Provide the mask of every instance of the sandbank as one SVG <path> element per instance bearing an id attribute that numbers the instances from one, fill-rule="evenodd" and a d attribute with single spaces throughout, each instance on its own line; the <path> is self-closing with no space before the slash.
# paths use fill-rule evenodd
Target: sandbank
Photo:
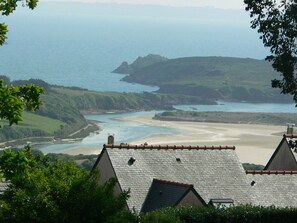
<path id="1" fill-rule="evenodd" d="M 141 144 L 146 143 L 156 145 L 177 145 L 220 146 L 235 146 L 237 155 L 242 163 L 252 163 L 265 165 L 272 155 L 282 138 L 282 136 L 285 132 L 286 126 L 263 125 L 247 124 L 235 124 L 217 123 L 173 121 L 166 121 L 154 120 L 152 115 L 145 115 L 141 116 L 132 116 L 121 118 L 121 120 L 139 123 L 146 125 L 162 126 L 177 129 L 176 133 L 168 134 L 155 134 L 129 142 L 131 144 Z M 100 154 L 102 147 L 79 147 L 63 152 L 72 155 L 81 154 Z"/>
<path id="2" fill-rule="evenodd" d="M 90 147 L 78 147 L 76 148 L 64 151 L 63 153 L 65 154 L 74 155 L 82 154 L 86 155 L 97 154 L 99 155 L 101 153 L 102 147 L 98 148 Z"/>
<path id="3" fill-rule="evenodd" d="M 147 125 L 152 125 L 169 127 L 177 129 L 177 133 L 169 134 L 163 134 L 153 135 L 130 142 L 132 144 L 141 144 L 145 143 L 156 145 L 156 144 L 165 145 L 171 145 L 173 144 L 178 145 L 221 146 L 235 146 L 237 155 L 242 163 L 246 162 L 265 165 L 278 145 L 286 128 L 285 126 L 262 125 L 248 124 L 234 124 L 216 123 L 173 121 L 167 121 L 153 120 L 151 115 L 146 115 L 142 116 L 131 116 L 122 118 L 122 120 L 139 123 Z"/>

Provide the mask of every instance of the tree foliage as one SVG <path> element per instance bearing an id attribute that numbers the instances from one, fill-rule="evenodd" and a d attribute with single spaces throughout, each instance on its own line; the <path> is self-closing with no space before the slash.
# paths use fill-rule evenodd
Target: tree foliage
<path id="1" fill-rule="evenodd" d="M 135 220 L 135 216 L 125 210 L 126 200 L 128 197 L 128 192 L 124 192 L 119 195 L 114 195 L 114 187 L 117 182 L 113 179 L 102 186 L 98 185 L 98 173 L 94 172 L 89 174 L 84 170 L 77 167 L 73 162 L 48 162 L 42 154 L 33 155 L 28 145 L 24 150 L 20 150 L 16 153 L 10 150 L 5 150 L 0 157 L 0 168 L 2 176 L 10 182 L 10 186 L 4 194 L 0 196 L 0 222 L 44 222 L 48 223 L 55 222 L 131 222 Z M 124 221 L 118 220 L 123 219 Z"/>
<path id="2" fill-rule="evenodd" d="M 7 16 L 11 14 L 17 7 L 19 2 L 23 2 L 22 3 L 23 6 L 27 6 L 28 8 L 33 9 L 36 7 L 38 0 L 0 0 L 0 11 L 3 16 Z M 7 37 L 6 35 L 8 31 L 8 28 L 6 24 L 4 23 L 0 23 L 0 45 L 2 45 L 4 44 Z"/>
<path id="3" fill-rule="evenodd" d="M 37 86 L 33 84 L 28 84 L 20 86 L 14 86 L 10 84 L 4 86 L 4 81 L 0 79 L 0 119 L 8 120 L 10 125 L 15 124 L 22 120 L 22 111 L 26 108 L 31 111 L 34 111 L 39 108 L 41 104 L 41 100 L 40 95 L 44 92 L 43 88 Z"/>
<path id="4" fill-rule="evenodd" d="M 243 0 L 246 5 L 246 10 L 250 11 L 250 15 L 253 19 L 251 22 L 251 27 L 258 30 L 261 35 L 260 38 L 262 39 L 264 46 L 269 47 L 271 54 L 265 58 L 272 63 L 273 68 L 281 74 L 281 78 L 272 80 L 272 87 L 281 89 L 283 94 L 291 94 L 297 103 L 297 0 L 280 0 L 279 2 L 275 0 Z"/>
<path id="5" fill-rule="evenodd" d="M 18 123 L 21 119 L 22 112 L 25 107 L 29 110 L 34 110 L 38 109 L 41 104 L 40 96 L 43 92 L 43 89 L 33 84 L 28 84 L 21 86 L 4 85 L 4 80 L 0 80 L 0 119 L 8 120 L 10 125 Z M 17 7 L 19 2 L 22 2 L 23 6 L 27 6 L 28 8 L 33 9 L 36 7 L 38 0 L 0 0 L 0 12 L 3 16 L 7 16 L 11 14 Z M 0 23 L 0 46 L 4 44 L 7 37 L 8 28 L 5 23 Z"/>
<path id="6" fill-rule="evenodd" d="M 229 208 L 200 207 L 179 207 L 159 209 L 142 215 L 140 215 L 141 223 L 157 222 L 160 223 L 224 223 L 279 223 L 281 222 L 292 223 L 296 222 L 297 212 L 297 208 L 278 208 L 273 206 L 269 207 L 256 206 L 248 205 L 240 205 Z"/>

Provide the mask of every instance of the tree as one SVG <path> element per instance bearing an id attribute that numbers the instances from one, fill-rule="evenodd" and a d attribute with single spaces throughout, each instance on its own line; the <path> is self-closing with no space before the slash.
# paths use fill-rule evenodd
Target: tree
<path id="1" fill-rule="evenodd" d="M 29 110 L 34 110 L 38 109 L 41 104 L 40 94 L 43 94 L 43 89 L 35 85 L 31 84 L 20 86 L 4 85 L 4 81 L 0 79 L 0 119 L 8 120 L 10 125 L 19 123 L 17 122 L 21 120 L 22 111 L 26 108 Z M 0 0 L 0 12 L 3 16 L 7 16 L 11 14 L 17 7 L 19 2 L 22 2 L 23 6 L 26 6 L 33 10 L 36 7 L 38 0 Z M 6 35 L 8 31 L 7 25 L 4 23 L 0 23 L 0 45 L 4 44 L 7 37 Z"/>
<path id="2" fill-rule="evenodd" d="M 28 84 L 20 86 L 14 86 L 10 84 L 4 86 L 4 81 L 0 79 L 0 119 L 4 119 L 9 121 L 9 125 L 16 124 L 22 120 L 22 112 L 25 108 L 31 111 L 35 111 L 39 108 L 41 104 L 41 100 L 40 95 L 44 92 L 43 88 L 37 86 L 33 84 Z"/>
<path id="3" fill-rule="evenodd" d="M 272 80 L 272 88 L 280 88 L 283 94 L 289 94 L 293 95 L 293 99 L 297 104 L 297 0 L 280 0 L 279 3 L 275 0 L 243 0 L 246 5 L 246 10 L 250 11 L 250 15 L 253 19 L 251 22 L 251 28 L 256 29 L 260 35 L 264 45 L 265 46 L 270 48 L 271 55 L 267 56 L 265 60 L 271 61 L 274 69 L 279 72 L 281 76 L 280 79 L 276 79 Z"/>
<path id="4" fill-rule="evenodd" d="M 22 2 L 23 6 L 26 6 L 30 8 L 30 9 L 34 9 L 36 7 L 38 0 L 0 0 L 0 11 L 2 15 L 7 16 L 11 14 L 17 7 L 19 2 Z M 0 23 L 0 45 L 2 45 L 4 44 L 7 37 L 6 35 L 8 31 L 8 28 L 6 24 L 4 23 Z"/>
<path id="5" fill-rule="evenodd" d="M 124 192 L 119 195 L 114 195 L 114 187 L 117 182 L 113 179 L 101 186 L 98 183 L 98 172 L 93 172 L 89 175 L 85 170 L 78 168 L 73 162 L 48 162 L 45 156 L 39 154 L 37 157 L 32 154 L 30 146 L 26 146 L 25 150 L 20 150 L 16 153 L 10 150 L 5 150 L 0 157 L 0 167 L 1 173 L 11 184 L 7 191 L 2 195 L 0 195 L 0 222 L 12 222 L 16 223 L 20 222 L 24 223 L 29 222 L 44 222 L 48 223 L 55 222 L 69 222 L 73 223 L 78 222 L 104 222 L 108 223 L 117 222 L 125 222 L 130 223 L 135 221 L 135 215 L 125 210 L 126 201 L 129 195 L 129 192 Z"/>

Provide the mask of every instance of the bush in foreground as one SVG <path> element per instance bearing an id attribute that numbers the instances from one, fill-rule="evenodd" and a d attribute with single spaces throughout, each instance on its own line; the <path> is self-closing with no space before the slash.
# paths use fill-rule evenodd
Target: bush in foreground
<path id="1" fill-rule="evenodd" d="M 141 223 L 157 222 L 158 223 L 168 223 L 172 222 L 177 223 L 279 223 L 283 222 L 290 223 L 295 223 L 297 218 L 297 208 L 285 208 L 267 207 L 263 207 L 247 205 L 243 205 L 230 208 L 224 208 L 220 209 L 209 207 L 193 207 L 187 208 L 183 207 L 177 208 L 168 208 L 162 209 L 152 212 L 145 214 L 140 215 Z"/>
<path id="2" fill-rule="evenodd" d="M 104 222 L 108 223 L 119 222 L 135 222 L 135 216 L 125 209 L 126 201 L 129 196 L 129 192 L 124 192 L 117 196 L 114 193 L 114 187 L 117 182 L 113 179 L 102 185 L 98 185 L 98 180 L 99 174 L 94 172 L 89 174 L 84 170 L 78 167 L 72 162 L 48 162 L 41 157 L 35 157 L 28 146 L 25 150 L 21 150 L 14 152 L 11 150 L 5 150 L 0 156 L 0 164 L 1 176 L 10 182 L 10 186 L 6 192 L 0 196 L 0 222 L 16 223 L 20 222 L 24 223 L 29 222 L 43 222 L 47 223 L 56 222 L 69 222 L 73 223 L 78 222 Z"/>

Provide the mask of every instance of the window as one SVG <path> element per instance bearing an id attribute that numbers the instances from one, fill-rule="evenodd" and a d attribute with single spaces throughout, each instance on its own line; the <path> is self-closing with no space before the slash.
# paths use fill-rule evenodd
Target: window
<path id="1" fill-rule="evenodd" d="M 214 207 L 219 208 L 226 208 L 233 207 L 234 205 L 234 200 L 229 198 L 225 199 L 224 198 L 220 199 L 210 199 L 209 203 L 208 204 Z"/>

